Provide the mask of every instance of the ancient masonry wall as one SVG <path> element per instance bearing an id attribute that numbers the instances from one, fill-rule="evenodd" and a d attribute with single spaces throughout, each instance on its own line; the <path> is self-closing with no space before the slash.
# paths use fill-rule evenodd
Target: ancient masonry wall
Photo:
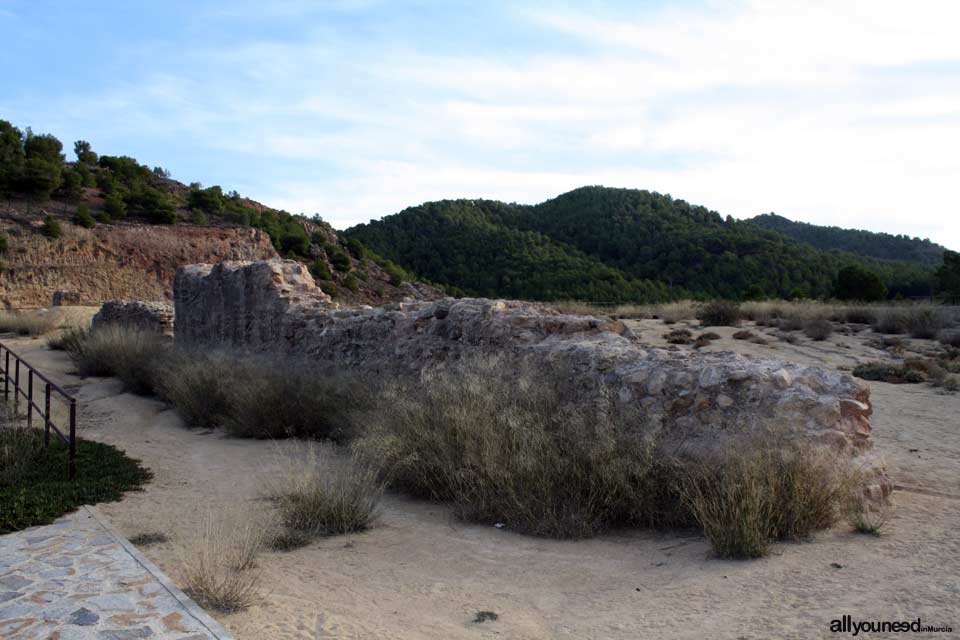
<path id="1" fill-rule="evenodd" d="M 556 314 L 528 302 L 462 299 L 392 304 L 385 307 L 336 310 L 302 266 L 292 261 L 273 260 L 256 262 L 224 262 L 217 265 L 188 265 L 178 270 L 174 283 L 177 344 L 210 345 L 305 355 L 319 363 L 372 374 L 413 372 L 435 363 L 481 353 L 509 354 L 537 359 L 544 366 L 560 365 L 571 370 L 578 386 L 612 389 L 620 402 L 641 408 L 660 430 L 662 447 L 684 455 L 709 456 L 732 438 L 748 438 L 768 428 L 821 443 L 845 453 L 877 474 L 870 491 L 887 494 L 890 486 L 872 453 L 869 387 L 847 374 L 772 360 L 747 358 L 733 353 L 699 353 L 671 351 L 644 346 L 623 323 L 605 318 Z"/>
<path id="2" fill-rule="evenodd" d="M 174 309 L 172 305 L 166 303 L 123 300 L 112 300 L 104 303 L 92 320 L 92 325 L 94 329 L 108 325 L 112 325 L 171 336 L 174 331 Z"/>

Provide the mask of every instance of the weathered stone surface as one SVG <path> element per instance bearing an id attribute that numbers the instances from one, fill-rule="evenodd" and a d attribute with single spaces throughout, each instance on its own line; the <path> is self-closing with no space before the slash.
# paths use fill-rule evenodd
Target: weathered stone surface
<path id="1" fill-rule="evenodd" d="M 166 335 L 172 335 L 174 326 L 174 310 L 172 306 L 166 303 L 123 300 L 112 300 L 104 303 L 92 320 L 92 327 L 96 328 L 108 325 L 114 325 Z"/>
<path id="2" fill-rule="evenodd" d="M 753 359 L 732 353 L 696 353 L 650 348 L 642 344 L 623 323 L 606 318 L 557 314 L 531 303 L 480 299 L 458 299 L 394 304 L 378 308 L 339 310 L 331 306 L 303 267 L 289 260 L 248 263 L 228 262 L 217 265 L 191 265 L 180 269 L 175 279 L 176 341 L 180 344 L 228 345 L 244 349 L 304 354 L 322 364 L 374 374 L 413 373 L 429 365 L 474 354 L 494 353 L 533 358 L 543 367 L 562 367 L 573 372 L 572 384 L 587 389 L 611 388 L 621 402 L 641 407 L 660 430 L 662 445 L 672 451 L 700 457 L 709 456 L 731 439 L 750 438 L 768 429 L 830 445 L 871 468 L 880 468 L 866 452 L 871 447 L 869 387 L 846 374 L 771 360 Z M 878 482 L 885 493 L 890 487 L 881 474 Z"/>

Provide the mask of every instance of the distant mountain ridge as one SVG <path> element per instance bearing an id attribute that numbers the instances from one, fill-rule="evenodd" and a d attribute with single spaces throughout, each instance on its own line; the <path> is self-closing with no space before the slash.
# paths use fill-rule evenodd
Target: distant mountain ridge
<path id="1" fill-rule="evenodd" d="M 934 267 L 942 262 L 945 248 L 927 239 L 913 238 L 903 235 L 895 235 L 887 233 L 819 225 L 791 220 L 785 217 L 772 213 L 759 215 L 746 221 L 763 228 L 780 233 L 799 241 L 807 243 L 820 250 L 837 250 L 880 259 L 901 260 Z"/>
<path id="2" fill-rule="evenodd" d="M 485 200 L 449 200 L 429 202 L 343 232 L 405 268 L 448 287 L 468 294 L 550 300 L 572 298 L 602 302 L 652 301 L 685 296 L 739 298 L 807 296 L 830 296 L 839 269 L 852 263 L 877 272 L 893 295 L 928 295 L 932 287 L 932 270 L 928 263 L 884 260 L 844 251 L 826 251 L 749 221 L 738 221 L 701 206 L 650 191 L 593 186 L 576 189 L 534 206 Z"/>

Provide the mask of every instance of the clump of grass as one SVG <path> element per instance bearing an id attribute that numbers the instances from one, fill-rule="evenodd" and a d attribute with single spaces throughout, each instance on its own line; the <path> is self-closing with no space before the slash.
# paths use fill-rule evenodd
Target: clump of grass
<path id="1" fill-rule="evenodd" d="M 129 541 L 136 546 L 150 546 L 165 543 L 169 541 L 169 537 L 164 532 L 142 532 L 144 533 L 136 534 L 129 538 Z"/>
<path id="2" fill-rule="evenodd" d="M 717 300 L 702 305 L 697 311 L 697 319 L 699 319 L 702 326 L 738 326 L 741 319 L 741 314 L 739 305 L 734 302 L 721 300 Z"/>
<path id="3" fill-rule="evenodd" d="M 684 328 L 675 328 L 663 335 L 663 337 L 669 344 L 689 344 L 693 342 L 692 332 L 688 329 Z"/>
<path id="4" fill-rule="evenodd" d="M 725 558 L 753 558 L 765 555 L 772 540 L 802 539 L 833 524 L 856 486 L 855 476 L 844 471 L 844 466 L 823 450 L 807 445 L 765 444 L 729 455 L 719 464 L 688 464 L 681 469 L 679 484 L 680 495 L 697 520 L 718 556 Z"/>
<path id="5" fill-rule="evenodd" d="M 856 366 L 853 370 L 853 375 L 862 379 L 876 381 L 880 381 L 897 384 L 908 383 L 920 383 L 926 381 L 926 375 L 921 371 L 901 365 L 890 364 L 881 362 L 870 362 Z"/>
<path id="6" fill-rule="evenodd" d="M 744 329 L 736 332 L 732 334 L 732 338 L 736 340 L 749 340 L 756 336 L 752 331 Z"/>
<path id="7" fill-rule="evenodd" d="M 157 334 L 108 324 L 77 337 L 65 345 L 78 373 L 82 376 L 117 376 L 128 391 L 144 395 L 153 393 L 158 384 L 157 376 L 159 364 L 165 356 L 168 346 L 162 337 Z"/>
<path id="8" fill-rule="evenodd" d="M 930 307 L 917 307 L 910 310 L 906 315 L 906 329 L 913 338 L 930 339 L 936 338 L 940 331 L 944 328 L 945 320 L 942 314 L 937 309 Z"/>
<path id="9" fill-rule="evenodd" d="M 877 320 L 877 314 L 876 310 L 869 307 L 845 307 L 839 311 L 837 319 L 845 323 L 873 325 Z"/>
<path id="10" fill-rule="evenodd" d="M 499 616 L 496 612 L 484 610 L 477 612 L 473 620 L 474 623 L 479 624 L 489 621 L 494 621 L 498 620 Z"/>
<path id="11" fill-rule="evenodd" d="M 314 538 L 306 533 L 301 531 L 288 529 L 280 529 L 270 538 L 269 543 L 270 548 L 275 551 L 284 552 L 292 551 L 308 545 Z"/>
<path id="12" fill-rule="evenodd" d="M 181 549 L 181 574 L 184 585 L 184 591 L 204 607 L 224 612 L 235 612 L 245 610 L 259 599 L 260 573 L 252 569 L 256 555 L 260 548 L 258 540 L 262 542 L 261 527 L 252 522 L 239 527 L 208 515 L 203 520 L 196 537 Z"/>
<path id="13" fill-rule="evenodd" d="M 47 347 L 53 350 L 71 352 L 79 350 L 81 343 L 87 338 L 88 330 L 78 327 L 71 327 L 64 330 L 47 340 Z"/>
<path id="14" fill-rule="evenodd" d="M 698 349 L 708 345 L 715 340 L 721 339 L 720 335 L 713 332 L 706 332 L 699 334 L 694 342 L 694 347 Z"/>
<path id="15" fill-rule="evenodd" d="M 953 331 L 943 331 L 939 334 L 938 339 L 941 344 L 951 347 L 960 349 L 960 331 L 955 330 Z"/>
<path id="16" fill-rule="evenodd" d="M 875 536 L 880 536 L 889 519 L 890 511 L 889 504 L 885 502 L 870 502 L 861 495 L 850 500 L 846 517 L 849 524 L 855 532 Z"/>
<path id="17" fill-rule="evenodd" d="M 254 375 L 241 360 L 221 352 L 173 350 L 159 366 L 160 370 L 156 384 L 158 396 L 172 404 L 188 426 L 192 428 L 211 429 L 222 426 L 231 409 L 232 397 L 245 389 L 245 381 Z"/>
<path id="18" fill-rule="evenodd" d="M 12 333 L 22 336 L 38 337 L 52 331 L 56 325 L 56 320 L 51 314 L 39 311 L 0 311 L 0 333 Z"/>
<path id="19" fill-rule="evenodd" d="M 326 447 L 316 446 L 307 448 L 302 457 L 288 457 L 286 472 L 281 479 L 270 484 L 267 490 L 268 497 L 276 503 L 284 533 L 273 541 L 274 546 L 288 545 L 302 539 L 351 533 L 364 530 L 372 526 L 377 516 L 377 508 L 384 488 L 373 468 L 353 460 L 345 461 L 336 459 Z"/>
<path id="20" fill-rule="evenodd" d="M 238 437 L 267 438 L 299 437 L 310 438 L 325 438 L 341 441 L 349 438 L 352 421 L 350 417 L 351 409 L 363 403 L 364 387 L 344 375 L 320 376 L 305 363 L 287 359 L 264 359 L 248 361 L 245 368 L 239 368 L 239 380 L 232 380 L 227 392 L 229 407 L 223 423 L 228 432 Z"/>
<path id="21" fill-rule="evenodd" d="M 651 308 L 650 313 L 651 317 L 661 319 L 664 324 L 674 324 L 681 321 L 694 319 L 696 316 L 696 307 L 693 302 L 687 300 L 658 305 Z"/>
<path id="22" fill-rule="evenodd" d="M 559 538 L 586 538 L 617 524 L 651 524 L 684 517 L 674 510 L 677 501 L 669 498 L 668 478 L 655 463 L 641 418 L 605 402 L 599 406 L 577 401 L 575 395 L 560 382 L 566 377 L 536 375 L 522 363 L 493 360 L 474 360 L 423 372 L 423 381 L 394 383 L 385 388 L 382 399 L 364 418 L 370 429 L 353 445 L 361 460 L 380 465 L 385 479 L 393 487 L 414 496 L 452 503 L 456 514 L 467 521 L 499 523 L 522 533 Z M 517 372 L 508 380 L 502 374 L 504 368 Z"/>
<path id="23" fill-rule="evenodd" d="M 877 314 L 876 320 L 872 326 L 873 330 L 878 333 L 889 334 L 902 334 L 907 332 L 908 326 L 908 321 L 906 313 L 899 309 L 886 309 Z"/>
<path id="24" fill-rule="evenodd" d="M 824 341 L 832 335 L 833 331 L 833 326 L 831 322 L 824 318 L 818 318 L 810 320 L 806 323 L 803 330 L 805 335 L 812 340 L 817 341 Z"/>

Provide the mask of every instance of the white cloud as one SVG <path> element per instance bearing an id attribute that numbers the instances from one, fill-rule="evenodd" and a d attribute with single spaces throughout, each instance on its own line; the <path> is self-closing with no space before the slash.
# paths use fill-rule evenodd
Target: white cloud
<path id="1" fill-rule="evenodd" d="M 512 10 L 508 18 L 527 20 L 532 39 L 501 51 L 435 45 L 417 33 L 398 33 L 388 41 L 344 35 L 334 24 L 308 24 L 302 38 L 255 41 L 220 50 L 186 46 L 165 56 L 181 66 L 155 69 L 143 79 L 85 99 L 75 95 L 40 105 L 54 118 L 79 117 L 157 137 L 172 129 L 190 141 L 188 153 L 196 158 L 207 150 L 259 158 L 263 168 L 254 175 L 238 173 L 223 186 L 245 185 L 250 196 L 294 211 L 317 212 L 341 227 L 394 212 L 422 201 L 450 197 L 481 197 L 536 202 L 585 184 L 648 188 L 741 217 L 772 210 L 801 220 L 926 236 L 960 250 L 960 217 L 951 209 L 960 162 L 960 38 L 960 2 L 936 0 L 914 6 L 889 0 L 780 2 L 754 0 L 610 15 L 562 10 Z M 311 3 L 294 0 L 278 5 L 268 17 L 275 20 L 310 14 Z M 377 3 L 345 1 L 338 8 L 377 14 Z M 227 18 L 257 15 L 243 4 Z"/>

